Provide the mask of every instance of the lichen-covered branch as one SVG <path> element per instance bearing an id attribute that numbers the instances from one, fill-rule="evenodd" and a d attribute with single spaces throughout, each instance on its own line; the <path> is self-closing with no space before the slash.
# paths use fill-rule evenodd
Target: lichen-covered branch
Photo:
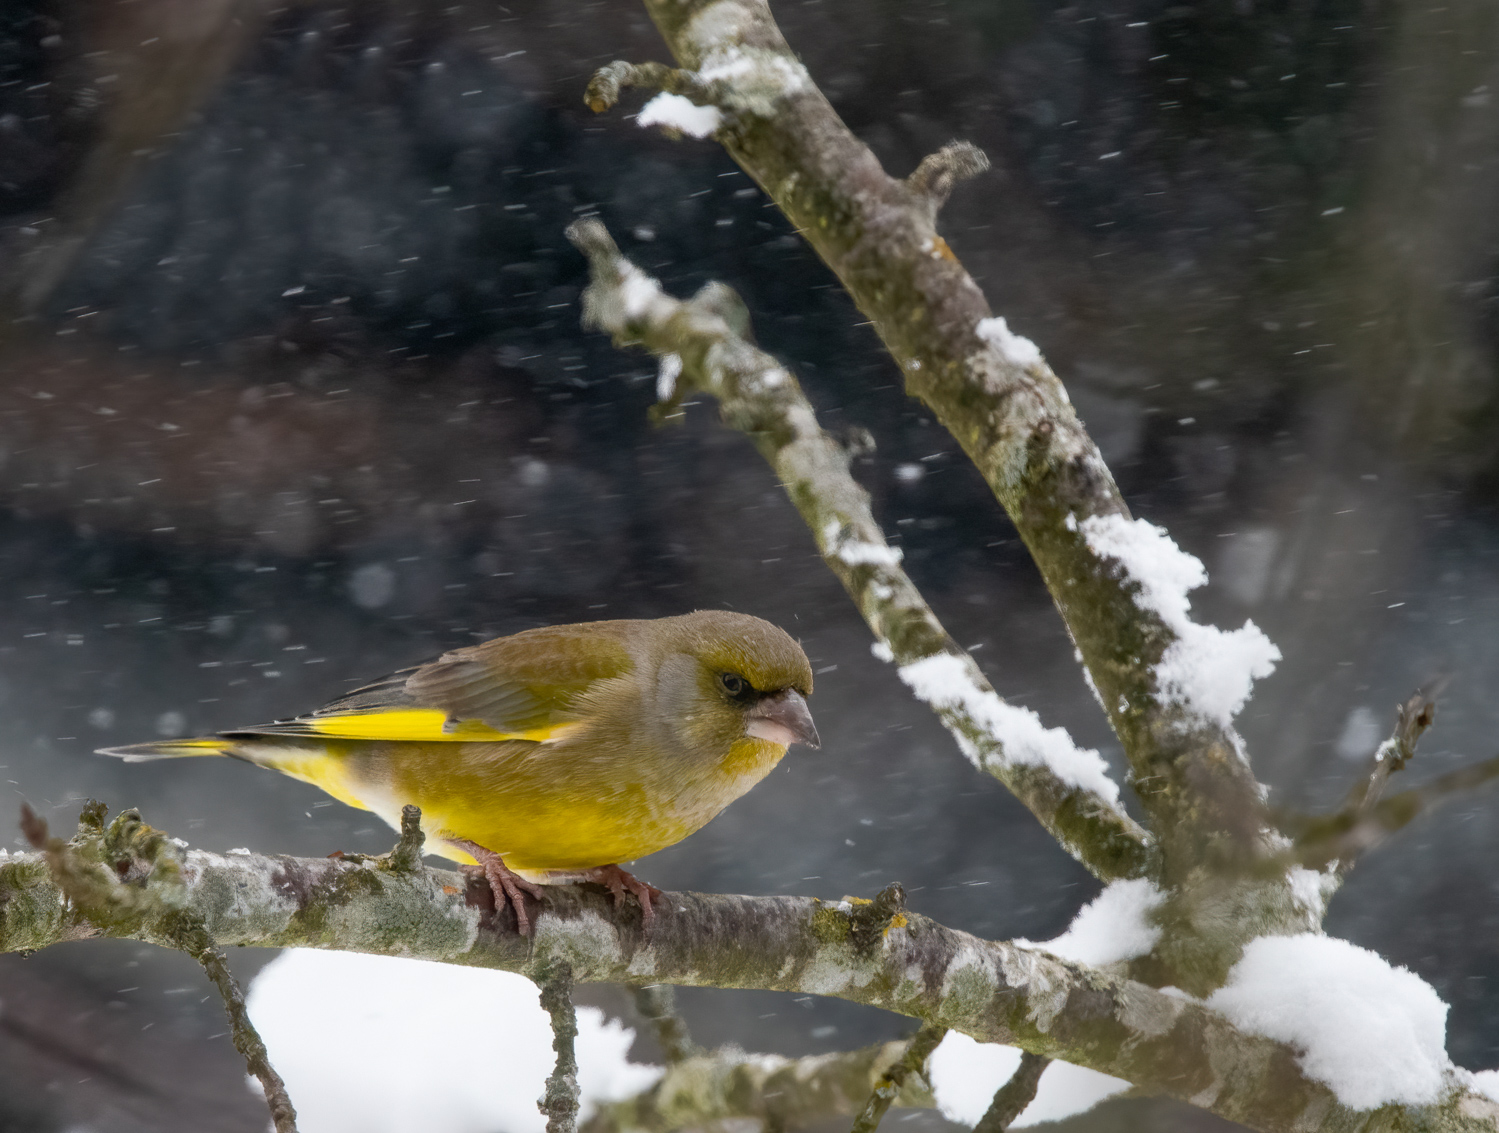
<path id="1" fill-rule="evenodd" d="M 193 954 L 217 989 L 223 1001 L 230 1021 L 233 1044 L 245 1060 L 248 1070 L 260 1083 L 270 1112 L 275 1133 L 297 1133 L 296 1112 L 288 1094 L 284 1081 L 271 1063 L 264 1043 L 249 1017 L 245 1000 L 223 954 L 205 941 L 204 946 Z"/>
<path id="2" fill-rule="evenodd" d="M 69 939 L 114 935 L 178 948 L 184 916 L 201 926 L 210 946 L 315 947 L 406 956 L 522 972 L 540 980 L 552 964 L 566 963 L 579 981 L 635 984 L 650 982 L 829 995 L 881 1008 L 1124 1078 L 1143 1093 L 1177 1097 L 1267 1133 L 1321 1129 L 1333 1132 L 1499 1131 L 1499 1108 L 1449 1069 L 1435 1104 L 1354 1111 L 1301 1069 L 1295 1048 L 1240 1030 L 1201 1003 L 1059 960 L 1036 948 L 982 940 L 900 908 L 898 901 L 830 903 L 812 898 L 671 894 L 648 940 L 633 913 L 618 915 L 601 885 L 547 887 L 532 940 L 520 937 L 485 907 L 487 889 L 446 870 L 402 871 L 377 858 L 358 862 L 186 851 L 141 825 L 135 846 L 155 845 L 154 860 L 111 858 L 108 832 L 90 828 L 56 854 L 94 884 L 137 894 L 106 892 L 89 913 L 65 896 L 42 854 L 0 855 L 0 951 L 35 949 Z"/>
<path id="3" fill-rule="evenodd" d="M 579 1101 L 578 1067 L 575 1045 L 578 1029 L 576 1013 L 572 1000 L 573 978 L 570 964 L 564 959 L 554 959 L 539 969 L 541 1006 L 549 1014 L 553 1032 L 554 1067 L 545 1084 L 543 1097 L 537 1103 L 540 1110 L 547 1118 L 546 1133 L 575 1133 Z"/>
<path id="4" fill-rule="evenodd" d="M 789 1059 L 772 1055 L 748 1054 L 732 1048 L 696 1055 L 672 1066 L 652 1088 L 624 1101 L 603 1106 L 583 1127 L 583 1133 L 670 1133 L 735 1118 L 753 1118 L 766 1130 L 805 1127 L 834 1117 L 851 1117 L 885 1072 L 902 1058 L 909 1044 L 895 1041 L 848 1052 Z M 894 1098 L 895 1106 L 930 1109 L 935 1103 L 928 1085 L 918 1076 L 909 1077 Z"/>
<path id="5" fill-rule="evenodd" d="M 948 1031 L 944 1027 L 929 1024 L 920 1028 L 906 1045 L 901 1057 L 894 1062 L 878 1077 L 865 1104 L 853 1122 L 850 1133 L 875 1133 L 883 1117 L 913 1074 L 919 1078 L 924 1077 L 926 1063 Z"/>
<path id="6" fill-rule="evenodd" d="M 584 218 L 569 228 L 569 237 L 590 257 L 592 281 L 584 296 L 585 319 L 623 344 L 641 344 L 660 357 L 673 379 L 666 400 L 675 401 L 694 388 L 718 397 L 725 422 L 749 435 L 776 472 L 815 537 L 824 560 L 850 593 L 887 657 L 901 665 L 902 678 L 932 706 L 972 760 L 1006 784 L 1070 852 L 1104 880 L 1143 875 L 1151 865 L 1151 840 L 1118 804 L 1118 790 L 1097 753 L 1078 750 L 1061 730 L 1045 730 L 1033 714 L 1002 702 L 972 660 L 952 640 L 900 565 L 900 551 L 888 545 L 870 510 L 868 493 L 851 477 L 848 454 L 819 427 L 814 412 L 791 372 L 747 339 L 748 316 L 734 291 L 712 283 L 687 302 L 672 298 L 620 253 L 601 222 Z"/>
<path id="7" fill-rule="evenodd" d="M 1074 413 L 1064 388 L 1034 345 L 991 316 L 987 300 L 934 227 L 935 203 L 955 176 L 979 164 L 952 151 L 927 161 L 908 180 L 889 177 L 869 149 L 847 129 L 783 38 L 765 0 L 644 0 L 681 69 L 695 79 L 694 101 L 717 110 L 712 134 L 771 197 L 839 278 L 901 366 L 909 392 L 926 402 L 975 463 L 1011 517 L 1047 583 L 1131 763 L 1135 783 L 1162 847 L 1167 880 L 1174 884 L 1203 870 L 1253 872 L 1272 849 L 1259 791 L 1230 724 L 1235 697 L 1212 704 L 1158 668 L 1168 656 L 1182 662 L 1185 614 L 1162 607 L 1115 541 L 1095 537 L 1106 529 L 1127 538 L 1140 536 L 1096 447 Z M 595 83 L 588 96 L 595 109 L 608 105 L 606 84 Z"/>

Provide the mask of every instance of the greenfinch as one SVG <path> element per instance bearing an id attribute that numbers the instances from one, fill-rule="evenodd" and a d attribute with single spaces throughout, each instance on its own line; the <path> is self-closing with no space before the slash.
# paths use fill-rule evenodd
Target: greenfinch
<path id="1" fill-rule="evenodd" d="M 601 621 L 534 629 L 457 650 L 349 693 L 308 715 L 205 737 L 166 740 L 100 750 L 128 761 L 221 754 L 266 767 L 317 786 L 342 803 L 373 812 L 398 830 L 404 804 L 419 806 L 427 850 L 484 874 L 498 907 L 512 906 L 522 935 L 531 931 L 523 894 L 540 895 L 537 885 L 590 879 L 607 885 L 618 903 L 627 891 L 638 898 L 649 930 L 660 893 L 618 866 L 662 849 L 695 832 L 768 774 L 793 742 L 820 746 L 806 702 L 814 681 L 806 654 L 788 634 L 764 620 L 735 612 L 701 611 L 662 619 Z"/>

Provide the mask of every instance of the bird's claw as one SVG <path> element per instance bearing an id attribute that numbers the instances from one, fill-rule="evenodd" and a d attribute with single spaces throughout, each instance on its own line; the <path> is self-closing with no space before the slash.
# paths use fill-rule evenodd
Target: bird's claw
<path id="1" fill-rule="evenodd" d="M 501 856 L 471 842 L 463 841 L 454 843 L 474 857 L 479 864 L 459 866 L 466 875 L 483 877 L 491 889 L 497 911 L 507 904 L 515 911 L 518 934 L 524 937 L 532 935 L 532 926 L 525 904 L 525 896 L 529 895 L 539 900 L 542 896 L 541 887 L 517 874 L 506 866 Z"/>
<path id="2" fill-rule="evenodd" d="M 616 909 L 622 905 L 627 892 L 635 896 L 642 909 L 644 935 L 650 938 L 655 918 L 653 903 L 664 899 L 663 891 L 637 878 L 614 863 L 580 873 L 580 879 L 601 883 L 609 889 Z"/>

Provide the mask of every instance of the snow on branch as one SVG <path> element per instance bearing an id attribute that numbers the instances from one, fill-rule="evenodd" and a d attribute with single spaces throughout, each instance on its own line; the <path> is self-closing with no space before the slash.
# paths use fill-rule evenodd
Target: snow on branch
<path id="1" fill-rule="evenodd" d="M 765 0 L 643 0 L 679 65 L 611 63 L 589 85 L 588 102 L 596 111 L 612 106 L 624 84 L 654 86 L 720 113 L 712 134 L 769 195 L 839 278 L 901 367 L 909 392 L 925 401 L 969 455 L 1015 523 L 1053 596 L 1128 758 L 1166 859 L 1178 858 L 1187 870 L 1210 842 L 1219 857 L 1255 861 L 1266 853 L 1261 791 L 1243 760 L 1229 720 L 1241 697 L 1227 670 L 1258 676 L 1265 672 L 1275 649 L 1254 630 L 1221 635 L 1183 619 L 1168 621 L 1114 559 L 1090 546 L 1076 522 L 1129 517 L 1114 480 L 1037 345 L 992 313 L 984 296 L 935 227 L 936 211 L 954 183 L 987 167 L 976 148 L 958 142 L 925 159 L 908 178 L 892 178 L 838 117 L 781 35 Z M 1186 682 L 1183 665 L 1216 643 L 1233 647 L 1238 659 L 1201 689 Z M 896 649 L 901 664 L 935 652 L 913 655 Z"/>
<path id="2" fill-rule="evenodd" d="M 694 389 L 718 397 L 726 423 L 748 433 L 774 468 L 817 541 L 825 562 L 847 588 L 876 637 L 876 653 L 899 664 L 900 678 L 937 713 L 974 764 L 1003 781 L 1074 856 L 1105 880 L 1142 874 L 1150 858 L 1150 840 L 1120 807 L 1118 788 L 1098 752 L 1078 748 L 1062 729 L 1046 729 L 1032 711 L 1007 704 L 996 694 L 971 658 L 956 646 L 900 565 L 900 551 L 888 545 L 870 510 L 868 494 L 850 475 L 848 453 L 822 430 L 794 375 L 747 338 L 748 316 L 732 289 L 711 283 L 688 301 L 674 299 L 619 251 L 600 221 L 584 218 L 569 228 L 569 237 L 590 257 L 592 281 L 583 298 L 587 323 L 612 334 L 619 345 L 641 344 L 657 355 L 673 377 L 660 385 L 672 404 Z"/>
<path id="3" fill-rule="evenodd" d="M 0 952 L 40 948 L 63 940 L 109 936 L 177 947 L 184 917 L 201 926 L 207 946 L 309 947 L 419 958 L 543 977 L 564 963 L 579 982 L 683 984 L 835 996 L 946 1026 L 983 1043 L 1006 1044 L 1122 1079 L 1143 1093 L 1173 1096 L 1269 1133 L 1317 1127 L 1342 1131 L 1499 1130 L 1499 1107 L 1439 1056 L 1431 1005 L 1409 988 L 1396 989 L 1413 1003 L 1411 1041 L 1437 1070 L 1421 1071 L 1382 1109 L 1371 1109 L 1305 1048 L 1317 1040 L 1300 1030 L 1288 1038 L 1263 1037 L 1253 1017 L 1242 1026 L 1200 1001 L 1164 992 L 1011 943 L 985 941 L 921 917 L 894 900 L 825 902 L 814 898 L 671 894 L 647 941 L 634 909 L 616 910 L 601 885 L 548 886 L 532 939 L 523 938 L 488 905 L 487 888 L 446 870 L 392 868 L 387 858 L 349 861 L 185 851 L 161 834 L 149 861 L 86 827 L 65 847 L 43 854 L 0 854 Z M 96 888 L 89 912 L 67 897 L 56 879 L 83 873 Z"/>

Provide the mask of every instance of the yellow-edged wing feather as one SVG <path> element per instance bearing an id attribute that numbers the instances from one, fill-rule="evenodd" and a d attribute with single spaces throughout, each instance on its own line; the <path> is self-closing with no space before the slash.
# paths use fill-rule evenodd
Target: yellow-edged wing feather
<path id="1" fill-rule="evenodd" d="M 541 628 L 450 652 L 433 662 L 400 672 L 357 690 L 303 717 L 231 731 L 226 736 L 295 736 L 378 741 L 458 742 L 520 740 L 540 742 L 557 739 L 576 725 L 570 711 L 578 696 L 596 681 L 624 675 L 633 667 L 625 641 L 634 622 L 605 622 Z"/>

